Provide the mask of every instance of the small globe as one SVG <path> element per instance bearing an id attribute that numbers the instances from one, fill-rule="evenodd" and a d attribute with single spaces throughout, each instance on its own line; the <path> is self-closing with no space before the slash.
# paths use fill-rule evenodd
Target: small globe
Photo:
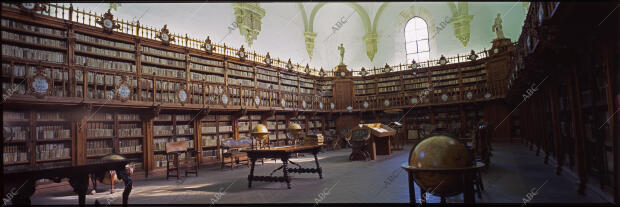
<path id="1" fill-rule="evenodd" d="M 302 128 L 299 124 L 295 123 L 291 123 L 290 125 L 289 123 L 288 130 L 302 130 Z"/>
<path id="2" fill-rule="evenodd" d="M 419 168 L 451 169 L 458 168 L 466 168 L 472 166 L 472 157 L 467 148 L 456 139 L 443 135 L 436 135 L 423 140 L 411 151 L 409 158 L 409 166 Z M 461 193 L 462 185 L 459 174 L 451 173 L 418 172 L 414 178 L 417 184 L 423 189 L 425 189 L 432 194 L 438 196 L 452 196 Z"/>
<path id="3" fill-rule="evenodd" d="M 252 135 L 259 141 L 263 141 L 267 139 L 269 134 L 268 130 L 266 126 L 262 124 L 257 124 L 253 129 L 252 131 Z"/>

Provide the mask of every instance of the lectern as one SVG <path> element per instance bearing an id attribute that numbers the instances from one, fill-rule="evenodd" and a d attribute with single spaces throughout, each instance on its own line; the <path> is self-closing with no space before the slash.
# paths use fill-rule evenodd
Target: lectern
<path id="1" fill-rule="evenodd" d="M 374 160 L 376 159 L 376 155 L 391 155 L 391 140 L 396 134 L 396 130 L 386 125 L 379 123 L 374 123 L 370 124 L 363 124 L 362 127 L 370 129 L 371 133 L 371 144 L 367 147 L 369 147 L 368 151 L 370 152 L 371 159 Z"/>

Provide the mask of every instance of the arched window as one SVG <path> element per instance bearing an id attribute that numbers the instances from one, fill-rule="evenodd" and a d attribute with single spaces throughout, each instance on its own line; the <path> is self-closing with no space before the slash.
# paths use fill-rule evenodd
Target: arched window
<path id="1" fill-rule="evenodd" d="M 430 49 L 429 48 L 429 38 L 427 24 L 425 20 L 419 17 L 414 17 L 408 21 L 405 27 L 406 54 L 407 63 L 411 63 L 414 58 L 416 62 L 421 62 L 429 60 Z"/>

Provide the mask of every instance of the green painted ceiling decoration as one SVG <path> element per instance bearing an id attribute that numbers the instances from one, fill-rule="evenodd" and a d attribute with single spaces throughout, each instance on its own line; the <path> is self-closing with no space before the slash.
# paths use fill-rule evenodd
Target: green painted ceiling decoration
<path id="1" fill-rule="evenodd" d="M 140 20 L 140 24 L 148 27 L 159 28 L 166 24 L 174 28 L 173 33 L 187 34 L 191 38 L 203 39 L 209 35 L 215 44 L 238 48 L 242 45 L 258 54 L 265 55 L 268 51 L 273 59 L 286 59 L 316 68 L 329 68 L 341 62 L 336 49 L 341 42 L 347 47 L 347 53 L 344 59 L 350 69 L 361 68 L 383 67 L 386 62 L 391 65 L 408 63 L 406 56 L 407 41 L 404 31 L 407 22 L 415 17 L 423 18 L 427 24 L 429 59 L 436 59 L 443 55 L 447 57 L 468 54 L 472 50 L 478 51 L 491 47 L 490 42 L 498 36 L 490 29 L 498 12 L 502 14 L 502 29 L 505 37 L 514 40 L 519 38 L 528 8 L 532 3 L 519 1 L 507 2 L 420 2 L 416 1 L 400 2 L 244 2 L 218 3 L 129 3 L 112 1 L 92 3 L 73 3 L 75 8 L 90 10 L 99 14 L 105 13 L 109 8 L 118 20 Z M 336 23 L 341 23 L 335 32 L 333 28 Z M 347 20 L 344 24 L 343 17 Z"/>
<path id="2" fill-rule="evenodd" d="M 121 3 L 109 3 L 109 9 L 115 11 L 119 10 L 117 9 L 121 7 Z"/>
<path id="3" fill-rule="evenodd" d="M 234 12 L 235 20 L 237 24 L 240 31 L 241 35 L 245 37 L 245 42 L 249 45 L 247 46 L 252 46 L 253 41 L 256 40 L 258 35 L 261 31 L 261 20 L 265 14 L 265 10 L 260 7 L 259 3 L 233 3 Z"/>
<path id="4" fill-rule="evenodd" d="M 470 37 L 470 23 L 474 17 L 473 15 L 469 15 L 468 10 L 468 2 L 458 2 L 458 7 L 452 2 L 448 3 L 453 16 L 450 21 L 454 26 L 454 33 L 457 39 L 459 39 L 465 47 L 469 41 Z"/>

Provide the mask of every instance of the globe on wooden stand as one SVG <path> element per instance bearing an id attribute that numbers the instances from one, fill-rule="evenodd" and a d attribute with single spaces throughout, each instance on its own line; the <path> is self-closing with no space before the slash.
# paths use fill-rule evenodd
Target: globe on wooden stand
<path id="1" fill-rule="evenodd" d="M 441 198 L 442 203 L 445 203 L 445 197 L 457 195 L 463 192 L 465 203 L 473 203 L 474 173 L 485 165 L 482 163 L 473 163 L 473 154 L 459 141 L 451 137 L 444 135 L 436 135 L 427 138 L 420 142 L 410 153 L 409 159 L 408 163 L 404 163 L 401 167 L 407 171 L 409 175 L 409 186 L 411 203 L 415 203 L 415 194 L 413 182 L 417 183 L 421 190 L 421 202 L 426 203 L 426 191 Z"/>
<path id="2" fill-rule="evenodd" d="M 267 128 L 265 125 L 261 124 L 257 124 L 253 129 L 251 133 L 253 139 L 254 140 L 254 138 L 257 142 L 257 148 L 261 146 L 263 143 L 267 143 L 267 146 L 269 146 L 268 141 L 268 137 L 269 133 Z M 253 150 L 254 148 L 254 141 L 253 141 L 252 142 L 251 146 Z"/>
<path id="3" fill-rule="evenodd" d="M 299 124 L 295 123 L 290 123 L 288 127 L 287 126 L 287 131 L 286 135 L 289 140 L 293 142 L 293 145 L 296 145 L 300 143 L 300 139 L 302 139 L 301 134 L 302 128 Z"/>

